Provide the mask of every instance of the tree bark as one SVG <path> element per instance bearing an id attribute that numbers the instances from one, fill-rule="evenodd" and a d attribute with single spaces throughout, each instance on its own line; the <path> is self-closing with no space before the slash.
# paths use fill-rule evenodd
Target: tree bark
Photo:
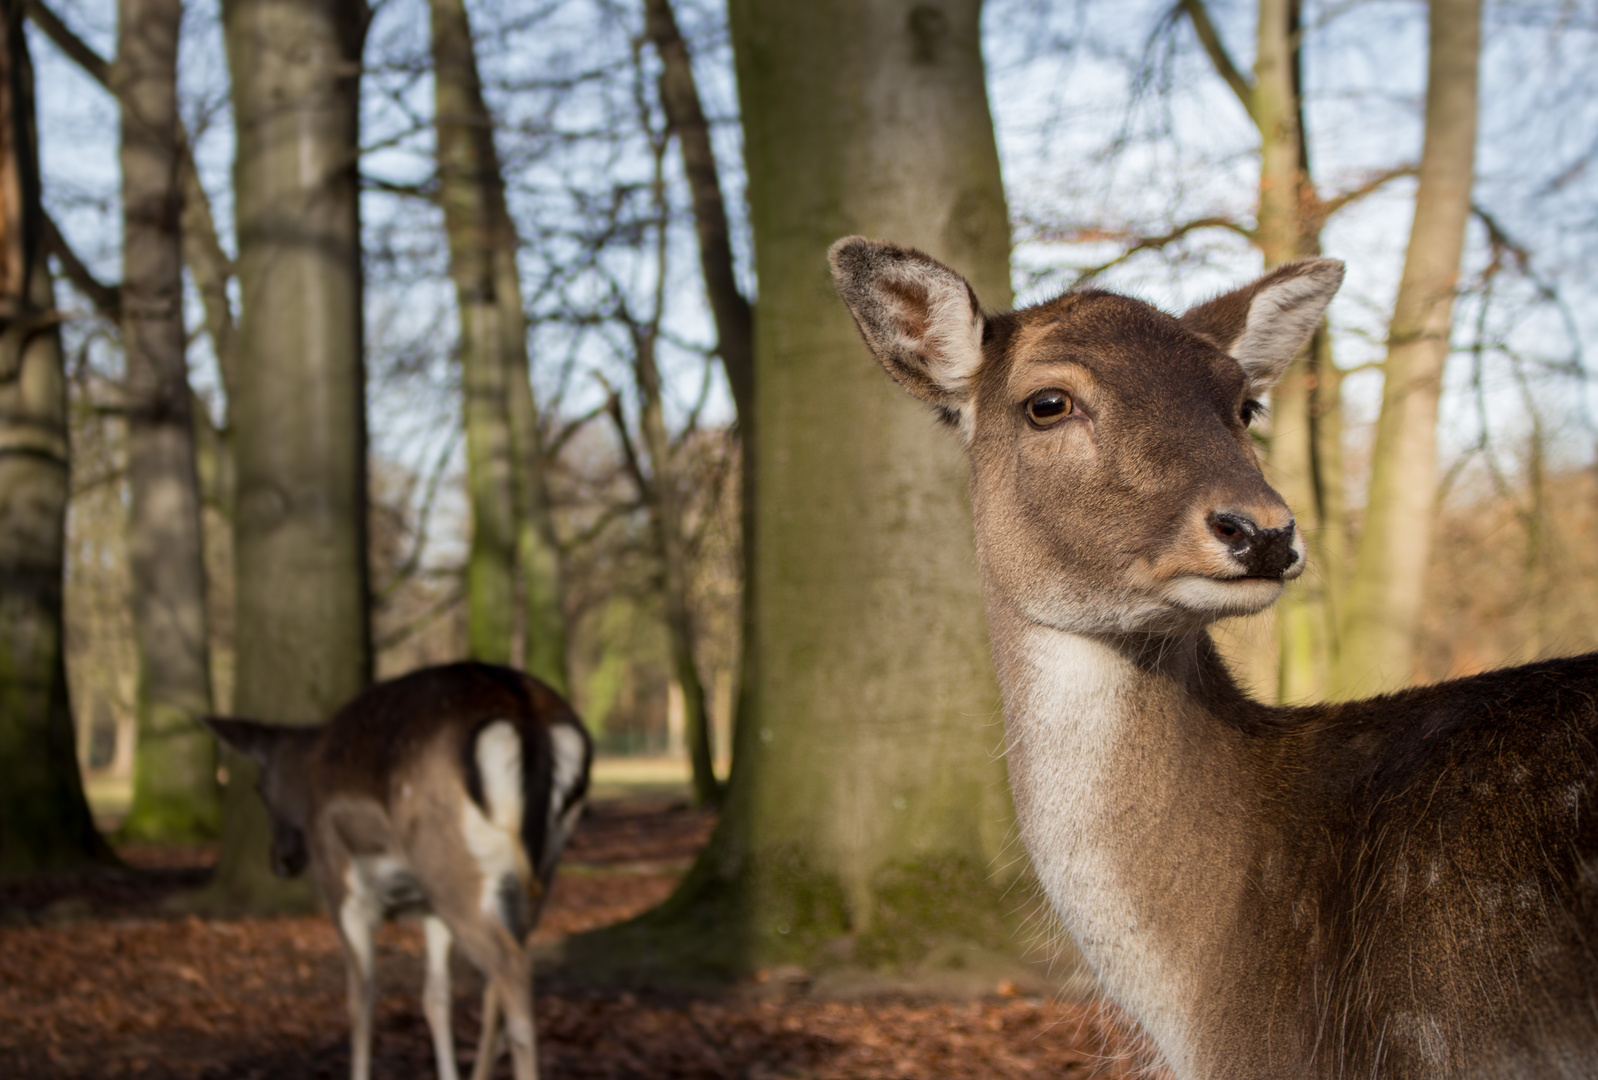
<path id="1" fill-rule="evenodd" d="M 129 837 L 154 840 L 190 840 L 215 835 L 220 824 L 221 794 L 216 779 L 216 745 L 195 718 L 212 710 L 203 549 L 191 393 L 188 385 L 182 303 L 180 148 L 176 79 L 182 0 L 120 0 L 117 87 L 120 104 L 124 226 L 124 271 L 121 291 L 128 408 L 129 545 L 133 590 L 133 620 L 139 664 L 138 741 L 132 806 L 121 831 Z"/>
<path id="2" fill-rule="evenodd" d="M 65 518 L 69 492 L 69 456 L 65 378 L 53 289 L 43 253 L 44 219 L 40 198 L 32 71 L 19 0 L 0 0 L 0 778 L 0 876 L 79 869 L 114 859 L 94 827 L 81 784 L 65 673 L 62 612 Z"/>
<path id="3" fill-rule="evenodd" d="M 725 205 L 715 154 L 686 43 L 681 35 L 670 0 L 645 0 L 646 31 L 662 62 L 659 93 L 670 131 L 678 137 L 691 196 L 703 279 L 718 335 L 718 350 L 736 406 L 742 463 L 740 471 L 740 547 L 744 569 L 741 598 L 739 719 L 752 707 L 752 642 L 756 632 L 758 586 L 753 573 L 757 495 L 754 321 L 752 306 L 738 287 Z M 719 799 L 720 791 L 711 763 L 713 756 L 702 701 L 698 734 L 690 723 L 689 735 L 699 740 L 692 746 L 696 788 L 703 802 L 711 792 Z"/>
<path id="4" fill-rule="evenodd" d="M 908 974 L 1016 948 L 1001 918 L 1006 874 L 993 868 L 1012 818 L 1001 766 L 998 696 L 989 658 L 966 492 L 967 467 L 957 439 L 880 374 L 831 288 L 824 253 L 834 239 L 854 231 L 917 245 L 961 269 L 991 306 L 1009 302 L 1009 227 L 984 79 L 977 0 L 944 3 L 740 0 L 731 5 L 761 299 L 756 334 L 755 402 L 760 432 L 754 575 L 762 599 L 755 621 L 752 703 L 735 733 L 737 761 L 718 834 L 672 900 L 632 929 L 572 945 L 572 956 L 594 955 L 608 939 L 634 964 L 674 964 L 736 973 L 767 964 L 898 966 Z"/>
<path id="5" fill-rule="evenodd" d="M 1465 230 L 1470 212 L 1477 122 L 1481 0 L 1433 0 L 1430 6 L 1430 46 L 1425 131 L 1411 234 L 1389 333 L 1382 402 L 1376 428 L 1370 486 L 1334 676 L 1333 693 L 1344 698 L 1403 687 L 1414 678 L 1425 576 L 1431 549 L 1437 489 L 1436 432 L 1438 406 Z"/>
<path id="6" fill-rule="evenodd" d="M 495 249 L 498 303 L 507 332 L 504 343 L 508 388 L 508 405 L 517 497 L 517 563 L 523 600 L 523 663 L 526 671 L 564 695 L 570 692 L 567 631 L 561 555 L 547 483 L 547 458 L 540 431 L 538 407 L 532 391 L 525 319 L 517 262 L 519 240 L 503 201 L 503 186 L 499 187 L 499 239 Z"/>
<path id="7" fill-rule="evenodd" d="M 499 241 L 494 194 L 501 182 L 493 144 L 492 121 L 483 100 L 469 24 L 463 0 L 431 0 L 439 190 L 449 242 L 450 272 L 456 288 L 460 330 L 461 378 L 467 449 L 469 499 L 472 511 L 472 537 L 466 572 L 468 652 L 475 658 L 504 664 L 510 660 L 515 604 L 515 569 L 517 549 L 516 474 L 508 400 L 508 327 L 497 293 L 496 245 Z"/>
<path id="8" fill-rule="evenodd" d="M 369 682 L 372 665 L 367 558 L 367 492 L 358 163 L 358 91 L 367 9 L 362 0 L 225 0 L 223 9 L 237 136 L 234 182 L 242 305 L 236 392 L 230 403 L 237 481 L 234 533 L 237 619 L 235 712 L 279 722 L 309 724 L 322 721 Z M 245 760 L 230 754 L 223 850 L 213 891 L 225 903 L 261 908 L 309 903 L 309 889 L 277 883 L 267 872 L 267 821 Z"/>

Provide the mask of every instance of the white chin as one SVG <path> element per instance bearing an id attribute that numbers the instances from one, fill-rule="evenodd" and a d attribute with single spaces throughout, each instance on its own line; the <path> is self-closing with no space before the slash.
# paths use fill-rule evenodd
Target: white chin
<path id="1" fill-rule="evenodd" d="M 1197 575 L 1183 575 L 1168 582 L 1162 591 L 1166 601 L 1191 612 L 1213 618 L 1253 614 L 1269 606 L 1281 595 L 1284 586 L 1282 581 L 1249 577 L 1223 580 Z"/>

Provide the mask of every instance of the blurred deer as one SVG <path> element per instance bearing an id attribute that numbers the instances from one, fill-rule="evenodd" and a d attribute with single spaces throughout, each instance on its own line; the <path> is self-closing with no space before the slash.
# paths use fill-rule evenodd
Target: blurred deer
<path id="1" fill-rule="evenodd" d="M 576 714 L 553 690 L 517 671 L 483 664 L 465 663 L 426 669 L 370 687 L 318 728 L 278 726 L 237 719 L 212 719 L 206 723 L 224 742 L 260 764 L 259 789 L 273 819 L 272 868 L 279 876 L 296 876 L 308 866 L 345 949 L 351 1020 L 351 1076 L 369 1080 L 374 1002 L 374 930 L 385 917 L 420 913 L 426 941 L 427 971 L 423 1001 L 441 1080 L 456 1080 L 448 964 L 451 943 L 457 941 L 485 977 L 482 1029 L 472 1078 L 485 1080 L 495 1060 L 501 1009 L 517 1080 L 534 1080 L 537 1074 L 531 961 L 527 946 L 561 853 L 583 809 L 592 745 Z"/>
<path id="2" fill-rule="evenodd" d="M 1010 314 L 985 314 L 962 277 L 916 250 L 849 237 L 830 251 L 835 283 L 872 352 L 891 376 L 958 430 L 968 450 L 979 558 L 1007 725 L 1008 765 L 1022 836 L 1050 899 L 1111 997 L 1133 1014 L 1181 1078 L 1383 1077 L 1597 1077 L 1598 1065 L 1598 656 L 1550 661 L 1358 702 L 1296 708 L 1262 705 L 1239 691 L 1207 633 L 1212 621 L 1265 609 L 1305 567 L 1304 542 L 1291 511 L 1263 479 L 1248 428 L 1268 390 L 1313 331 L 1343 277 L 1342 263 L 1318 259 L 1284 266 L 1176 318 L 1135 300 L 1099 291 L 1080 291 Z"/>

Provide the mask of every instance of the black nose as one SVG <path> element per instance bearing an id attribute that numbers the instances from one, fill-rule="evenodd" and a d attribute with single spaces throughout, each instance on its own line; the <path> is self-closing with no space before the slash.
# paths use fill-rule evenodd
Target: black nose
<path id="1" fill-rule="evenodd" d="M 1291 521 L 1283 528 L 1263 529 L 1247 517 L 1232 513 L 1212 513 L 1209 518 L 1210 531 L 1225 544 L 1233 556 L 1243 565 L 1248 576 L 1279 578 L 1298 562 L 1299 554 L 1293 549 L 1294 525 Z"/>

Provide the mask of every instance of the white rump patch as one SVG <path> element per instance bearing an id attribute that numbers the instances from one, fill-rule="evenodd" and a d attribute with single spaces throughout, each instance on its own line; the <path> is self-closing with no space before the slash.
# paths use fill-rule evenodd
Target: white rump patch
<path id="1" fill-rule="evenodd" d="M 548 832 L 544 846 L 544 865 L 539 869 L 542 875 L 552 868 L 574 829 L 582 810 L 582 799 L 566 805 L 582 777 L 586 761 L 587 748 L 581 733 L 568 724 L 556 724 L 550 728 L 554 765 L 548 813 Z"/>
<path id="2" fill-rule="evenodd" d="M 480 908 L 489 915 L 498 915 L 500 881 L 509 874 L 525 886 L 531 877 L 520 835 L 524 811 L 522 746 L 520 734 L 509 721 L 496 721 L 484 727 L 478 734 L 474 752 L 488 813 L 487 817 L 470 797 L 462 800 L 462 834 L 466 847 L 483 874 Z"/>
<path id="3" fill-rule="evenodd" d="M 497 828 L 519 833 L 523 817 L 523 765 L 521 736 L 509 721 L 496 721 L 484 727 L 477 736 L 475 752 L 485 802 L 489 809 L 491 820 Z"/>

